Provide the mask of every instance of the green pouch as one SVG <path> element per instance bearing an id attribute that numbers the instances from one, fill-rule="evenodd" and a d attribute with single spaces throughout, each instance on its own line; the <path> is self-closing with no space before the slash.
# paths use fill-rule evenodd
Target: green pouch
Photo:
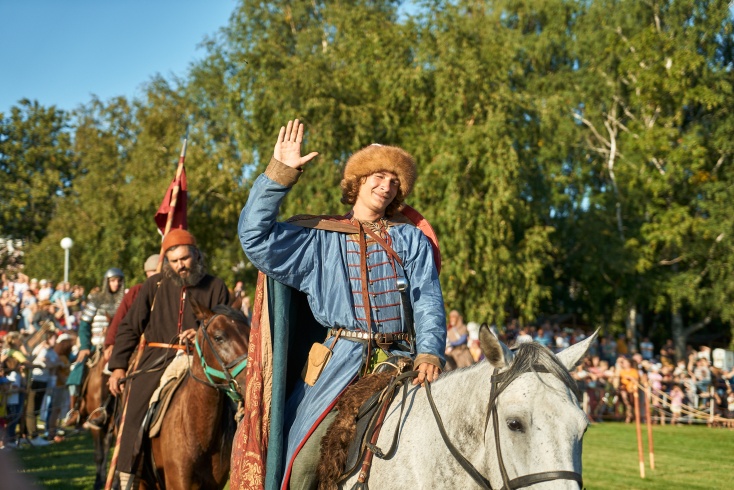
<path id="1" fill-rule="evenodd" d="M 383 349 L 377 348 L 371 354 L 368 364 L 367 369 L 367 373 L 372 373 L 377 366 L 381 363 L 387 360 L 389 356 Z"/>

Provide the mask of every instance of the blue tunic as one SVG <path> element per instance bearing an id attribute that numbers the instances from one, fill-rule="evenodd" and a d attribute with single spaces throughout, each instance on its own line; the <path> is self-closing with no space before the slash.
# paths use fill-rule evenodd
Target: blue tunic
<path id="1" fill-rule="evenodd" d="M 239 237 L 246 255 L 259 270 L 278 281 L 305 293 L 315 319 L 326 328 L 340 328 L 366 331 L 368 326 L 362 300 L 359 245 L 357 236 L 276 222 L 280 205 L 290 188 L 262 174 L 256 179 L 239 220 Z M 403 263 L 403 267 L 393 261 L 380 245 L 370 239 L 367 243 L 368 286 L 372 331 L 386 333 L 403 332 L 401 299 L 396 284 L 398 275 L 408 279 L 416 329 L 416 353 L 437 356 L 443 363 L 446 334 L 444 305 L 430 242 L 417 227 L 401 224 L 389 227 L 388 232 L 392 247 Z M 357 375 L 362 364 L 362 344 L 340 339 L 334 347 L 332 357 L 313 388 L 301 382 L 294 390 L 287 403 L 285 422 L 287 437 L 286 466 L 290 467 L 292 459 L 320 420 L 333 405 L 338 396 Z M 331 346 L 332 341 L 327 339 L 324 344 Z"/>

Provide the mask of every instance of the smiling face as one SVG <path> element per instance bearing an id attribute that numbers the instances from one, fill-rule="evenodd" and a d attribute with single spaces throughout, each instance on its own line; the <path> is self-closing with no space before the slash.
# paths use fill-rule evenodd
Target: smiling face
<path id="1" fill-rule="evenodd" d="M 369 211 L 375 215 L 372 219 L 378 219 L 384 216 L 386 209 L 396 196 L 400 186 L 400 182 L 396 174 L 388 171 L 378 171 L 366 177 L 360 186 L 355 207 L 359 207 Z"/>

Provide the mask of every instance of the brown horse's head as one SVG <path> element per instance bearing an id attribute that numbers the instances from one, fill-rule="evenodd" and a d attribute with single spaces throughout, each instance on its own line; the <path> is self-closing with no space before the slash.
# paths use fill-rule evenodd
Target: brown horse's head
<path id="1" fill-rule="evenodd" d="M 243 402 L 244 397 L 245 375 L 244 367 L 247 360 L 250 328 L 246 317 L 239 311 L 225 305 L 219 305 L 210 309 L 191 300 L 190 304 L 196 317 L 202 322 L 196 334 L 194 355 L 189 374 L 171 401 L 160 430 L 160 436 L 151 439 L 151 447 L 158 473 L 164 481 L 167 488 L 223 488 L 228 480 L 232 442 L 237 425 L 235 418 L 238 407 L 233 401 Z M 224 397 L 225 392 L 231 399 Z"/>
<path id="2" fill-rule="evenodd" d="M 227 305 L 217 305 L 211 310 L 191 300 L 191 305 L 195 315 L 202 323 L 196 338 L 197 347 L 194 365 L 200 365 L 208 381 L 226 391 L 228 386 L 242 397 L 245 377 L 245 368 L 249 345 L 249 337 L 250 331 L 249 322 L 242 312 Z M 230 397 L 234 394 L 230 391 Z"/>

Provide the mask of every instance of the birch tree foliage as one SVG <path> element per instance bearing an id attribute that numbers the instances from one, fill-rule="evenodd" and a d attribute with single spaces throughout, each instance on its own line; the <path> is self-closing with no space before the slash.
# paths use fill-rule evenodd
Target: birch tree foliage
<path id="1" fill-rule="evenodd" d="M 346 160 L 351 153 L 371 143 L 399 143 L 399 131 L 405 115 L 400 105 L 407 98 L 394 95 L 401 76 L 410 67 L 409 46 L 404 27 L 396 22 L 394 2 L 271 2 L 266 5 L 259 2 L 244 1 L 234 14 L 221 49 L 232 69 L 228 82 L 237 98 L 242 118 L 237 139 L 242 146 L 252 150 L 244 164 L 256 175 L 265 168 L 271 156 L 279 128 L 291 119 L 299 118 L 308 126 L 303 150 L 320 152 L 319 158 L 307 166 L 302 180 L 293 190 L 283 208 L 284 215 L 308 212 L 317 214 L 347 212 L 339 203 L 341 171 Z M 403 83 L 402 92 L 409 90 Z"/>
<path id="2" fill-rule="evenodd" d="M 729 221 L 721 212 L 720 192 L 713 201 L 711 192 L 724 175 L 720 171 L 730 147 L 720 139 L 719 128 L 729 128 L 731 115 L 732 17 L 725 2 L 594 2 L 585 13 L 580 34 L 585 41 L 581 59 L 586 60 L 579 75 L 584 82 L 575 116 L 587 132 L 586 145 L 603 174 L 602 186 L 594 191 L 616 205 L 606 207 L 609 216 L 615 215 L 619 241 L 634 263 L 634 272 L 624 269 L 626 286 L 616 292 L 625 304 L 640 304 L 675 318 L 685 312 L 692 321 L 726 315 L 727 306 L 711 304 L 713 282 L 709 279 L 713 263 L 730 258 L 725 237 L 730 236 Z M 692 330 L 681 330 L 676 335 L 681 345 Z M 591 56 L 603 47 L 607 50 L 605 56 Z"/>
<path id="3" fill-rule="evenodd" d="M 439 232 L 445 264 L 442 279 L 447 304 L 463 311 L 468 318 L 480 318 L 500 323 L 509 315 L 530 318 L 536 313 L 541 300 L 549 295 L 549 289 L 539 282 L 544 267 L 549 263 L 552 246 L 548 236 L 552 230 L 534 216 L 524 177 L 527 173 L 523 152 L 534 123 L 531 115 L 534 109 L 527 95 L 516 84 L 526 69 L 517 61 L 523 49 L 523 32 L 503 27 L 503 11 L 478 2 L 459 2 L 455 5 L 434 6 L 419 22 L 423 27 L 420 38 L 418 66 L 427 89 L 418 106 L 420 117 L 416 156 L 422 162 L 421 177 L 415 190 L 418 209 L 426 210 Z"/>

